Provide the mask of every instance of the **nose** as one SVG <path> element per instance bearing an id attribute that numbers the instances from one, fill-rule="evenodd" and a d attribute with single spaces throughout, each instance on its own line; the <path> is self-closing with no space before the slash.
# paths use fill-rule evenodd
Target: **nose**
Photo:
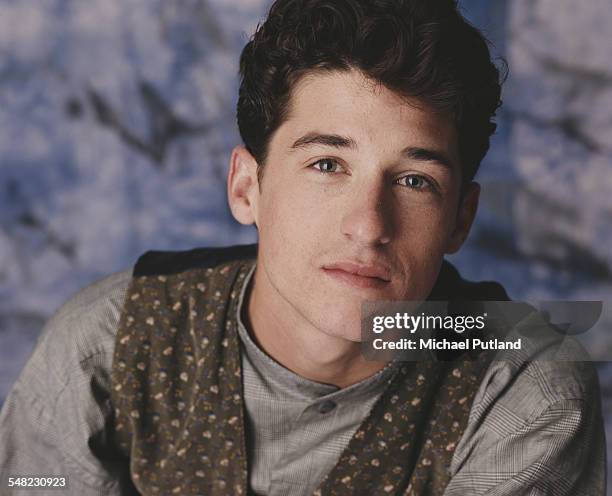
<path id="1" fill-rule="evenodd" d="M 350 204 L 342 218 L 341 225 L 342 233 L 353 241 L 361 245 L 372 246 L 387 244 L 391 239 L 392 222 L 391 213 L 387 207 L 388 202 L 384 195 L 390 195 L 391 191 L 386 191 L 384 184 L 377 184 L 355 191 L 350 200 Z"/>

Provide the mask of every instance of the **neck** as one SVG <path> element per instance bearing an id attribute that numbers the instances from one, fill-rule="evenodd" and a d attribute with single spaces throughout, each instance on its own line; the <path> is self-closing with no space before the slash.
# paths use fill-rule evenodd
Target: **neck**
<path id="1" fill-rule="evenodd" d="M 302 316 L 263 280 L 266 276 L 258 272 L 258 266 L 250 282 L 244 299 L 248 304 L 243 305 L 242 318 L 252 338 L 261 349 L 281 365 L 302 377 L 314 381 L 344 388 L 356 383 L 376 373 L 386 366 L 388 362 L 366 361 L 360 350 L 360 343 L 325 334 Z"/>

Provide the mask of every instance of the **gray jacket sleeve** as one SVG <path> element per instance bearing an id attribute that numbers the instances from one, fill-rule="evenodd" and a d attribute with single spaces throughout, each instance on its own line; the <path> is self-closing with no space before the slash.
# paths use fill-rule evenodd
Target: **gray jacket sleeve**
<path id="1" fill-rule="evenodd" d="M 12 491 L 7 488 L 8 476 L 66 476 L 68 480 L 68 491 L 48 490 L 35 492 L 39 494 L 121 495 L 126 475 L 125 463 L 112 450 L 108 441 L 108 427 L 112 414 L 109 392 L 114 340 L 126 290 L 132 271 L 125 271 L 111 276 L 80 291 L 71 299 L 46 323 L 33 353 L 10 392 L 0 413 L 0 458 L 1 494 L 24 494 L 23 489 Z"/>
<path id="2" fill-rule="evenodd" d="M 498 361 L 492 364 L 475 399 L 467 428 L 456 450 L 451 467 L 452 478 L 444 496 L 602 496 L 606 494 L 606 448 L 601 407 L 600 390 L 596 371 L 592 362 L 563 362 L 542 360 L 527 362 Z"/>

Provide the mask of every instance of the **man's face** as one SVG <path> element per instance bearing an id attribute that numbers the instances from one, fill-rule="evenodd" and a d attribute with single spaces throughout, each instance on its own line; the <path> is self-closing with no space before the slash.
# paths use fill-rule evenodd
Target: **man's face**
<path id="1" fill-rule="evenodd" d="M 280 126 L 271 139 L 260 191 L 255 192 L 251 209 L 259 231 L 259 248 L 256 281 L 260 291 L 277 302 L 276 309 L 286 314 L 291 323 L 303 318 L 321 332 L 353 341 L 359 341 L 361 303 L 366 300 L 421 300 L 427 297 L 436 280 L 444 253 L 457 250 L 466 233 L 456 226 L 461 176 L 455 125 L 450 115 L 437 114 L 423 106 L 410 105 L 394 93 L 366 78 L 359 71 L 312 73 L 300 80 L 293 91 L 288 119 Z"/>

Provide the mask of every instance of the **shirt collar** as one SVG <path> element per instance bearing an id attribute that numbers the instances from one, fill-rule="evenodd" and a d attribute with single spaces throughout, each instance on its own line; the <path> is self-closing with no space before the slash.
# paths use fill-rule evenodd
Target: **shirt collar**
<path id="1" fill-rule="evenodd" d="M 341 389 L 337 386 L 313 381 L 302 377 L 281 365 L 268 355 L 254 342 L 246 328 L 242 319 L 242 309 L 246 293 L 256 267 L 256 262 L 245 278 L 241 290 L 237 307 L 237 314 L 238 330 L 243 352 L 257 374 L 274 390 L 294 400 L 319 400 L 323 397 L 336 400 L 341 400 L 357 399 L 382 392 L 386 384 L 391 381 L 399 367 L 397 362 L 392 362 L 376 373 L 349 387 Z"/>

